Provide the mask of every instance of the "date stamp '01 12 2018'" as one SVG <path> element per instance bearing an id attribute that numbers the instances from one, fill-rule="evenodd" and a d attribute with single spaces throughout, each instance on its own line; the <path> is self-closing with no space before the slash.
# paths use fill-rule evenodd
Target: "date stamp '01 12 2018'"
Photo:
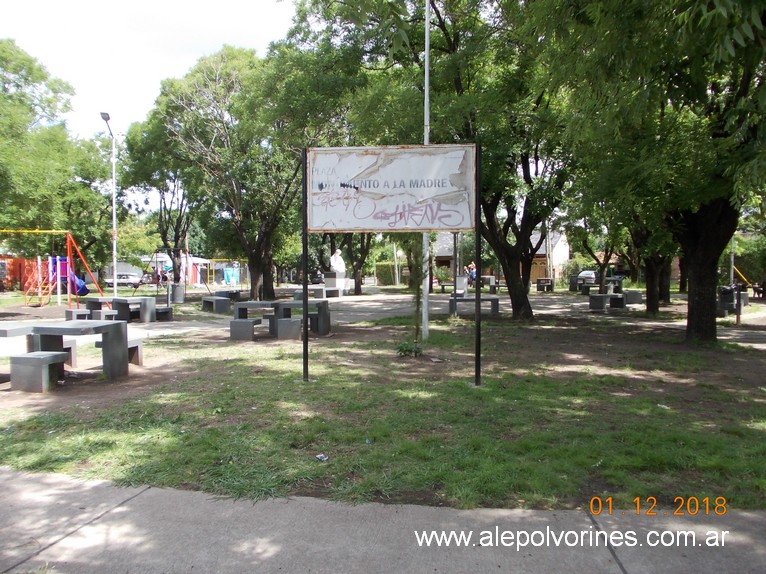
<path id="1" fill-rule="evenodd" d="M 687 497 L 679 496 L 673 497 L 674 511 L 661 511 L 656 509 L 657 503 L 656 497 L 652 496 L 634 498 L 633 502 L 635 506 L 631 511 L 614 510 L 612 497 L 605 497 L 595 496 L 590 499 L 589 508 L 592 515 L 598 515 L 631 514 L 647 516 L 680 516 L 713 515 L 722 516 L 727 513 L 727 500 L 722 495 L 714 498 L 707 497 L 699 498 L 695 496 Z"/>

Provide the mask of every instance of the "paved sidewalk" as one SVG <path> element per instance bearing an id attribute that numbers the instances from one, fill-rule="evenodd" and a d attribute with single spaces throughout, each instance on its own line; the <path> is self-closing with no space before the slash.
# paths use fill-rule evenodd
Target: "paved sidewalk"
<path id="1" fill-rule="evenodd" d="M 309 498 L 274 499 L 256 503 L 215 498 L 203 493 L 146 487 L 118 488 L 105 481 L 80 481 L 54 474 L 21 474 L 0 467 L 0 570 L 4 573 L 51 572 L 64 574 L 159 573 L 378 573 L 512 572 L 517 573 L 575 572 L 602 573 L 763 573 L 766 569 L 766 512 L 729 512 L 723 516 L 701 516 L 678 519 L 623 515 L 593 517 L 585 511 L 463 510 L 405 505 L 364 504 L 355 506 Z M 419 547 L 415 533 L 435 531 L 472 533 L 467 545 Z M 599 531 L 611 537 L 612 545 L 597 542 Z M 717 534 L 720 546 L 708 547 L 705 542 Z M 673 539 L 682 541 L 682 547 L 662 547 Z"/>

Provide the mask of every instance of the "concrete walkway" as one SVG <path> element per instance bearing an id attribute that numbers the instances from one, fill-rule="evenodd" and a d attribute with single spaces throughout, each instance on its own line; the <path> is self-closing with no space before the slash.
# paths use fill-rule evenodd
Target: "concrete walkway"
<path id="1" fill-rule="evenodd" d="M 722 516 L 713 515 L 681 518 L 635 516 L 614 511 L 612 516 L 593 516 L 586 511 L 464 510 L 404 505 L 365 504 L 354 506 L 309 498 L 273 499 L 256 503 L 214 498 L 204 493 L 146 487 L 121 489 L 103 481 L 78 481 L 61 475 L 16 473 L 0 467 L 0 571 L 9 573 L 52 572 L 64 574 L 185 573 L 429 573 L 545 573 L 549 572 L 626 573 L 761 573 L 766 571 L 766 512 L 728 512 Z M 418 544 L 418 537 L 433 532 L 453 537 L 450 544 Z"/>

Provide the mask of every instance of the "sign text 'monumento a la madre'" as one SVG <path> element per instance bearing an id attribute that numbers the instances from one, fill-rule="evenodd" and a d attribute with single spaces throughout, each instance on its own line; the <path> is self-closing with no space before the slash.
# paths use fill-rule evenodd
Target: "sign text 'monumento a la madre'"
<path id="1" fill-rule="evenodd" d="M 308 232 L 393 231 L 456 231 L 473 229 L 476 173 L 476 149 L 474 145 L 428 145 L 424 146 L 396 146 L 353 148 L 311 148 L 307 150 Z"/>

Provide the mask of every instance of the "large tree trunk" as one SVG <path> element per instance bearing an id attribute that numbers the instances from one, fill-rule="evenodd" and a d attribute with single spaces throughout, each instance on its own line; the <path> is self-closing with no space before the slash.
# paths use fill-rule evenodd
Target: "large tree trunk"
<path id="1" fill-rule="evenodd" d="M 181 249 L 177 248 L 173 248 L 169 250 L 172 263 L 173 281 L 175 283 L 180 283 L 182 279 L 181 270 Z"/>
<path id="2" fill-rule="evenodd" d="M 656 256 L 648 256 L 644 258 L 646 287 L 646 309 L 647 313 L 656 315 L 659 311 L 660 301 L 660 269 L 662 265 L 661 257 Z"/>
<path id="3" fill-rule="evenodd" d="M 672 257 L 666 256 L 662 256 L 662 263 L 659 272 L 659 299 L 661 303 L 668 305 L 671 303 L 671 283 L 672 261 Z"/>
<path id="4" fill-rule="evenodd" d="M 503 269 L 510 298 L 512 307 L 512 317 L 515 319 L 529 320 L 533 318 L 533 311 L 529 301 L 527 285 L 524 281 L 521 274 L 521 257 L 513 253 L 516 250 L 504 250 L 498 258 Z"/>
<path id="5" fill-rule="evenodd" d="M 250 277 L 250 290 L 249 297 L 253 300 L 259 300 L 260 298 L 261 288 L 262 262 L 259 254 L 252 250 L 248 252 L 248 270 Z"/>
<path id="6" fill-rule="evenodd" d="M 686 293 L 688 289 L 688 279 L 686 267 L 686 261 L 682 253 L 679 258 L 679 268 L 680 272 L 679 283 L 679 293 Z"/>
<path id="7" fill-rule="evenodd" d="M 688 307 L 686 337 L 687 341 L 715 342 L 717 338 L 716 325 L 717 270 L 720 256 L 727 247 L 737 225 L 739 213 L 731 204 L 728 198 L 719 198 L 702 205 L 695 211 L 687 210 L 680 212 L 674 220 L 674 234 L 682 248 L 688 273 Z"/>

